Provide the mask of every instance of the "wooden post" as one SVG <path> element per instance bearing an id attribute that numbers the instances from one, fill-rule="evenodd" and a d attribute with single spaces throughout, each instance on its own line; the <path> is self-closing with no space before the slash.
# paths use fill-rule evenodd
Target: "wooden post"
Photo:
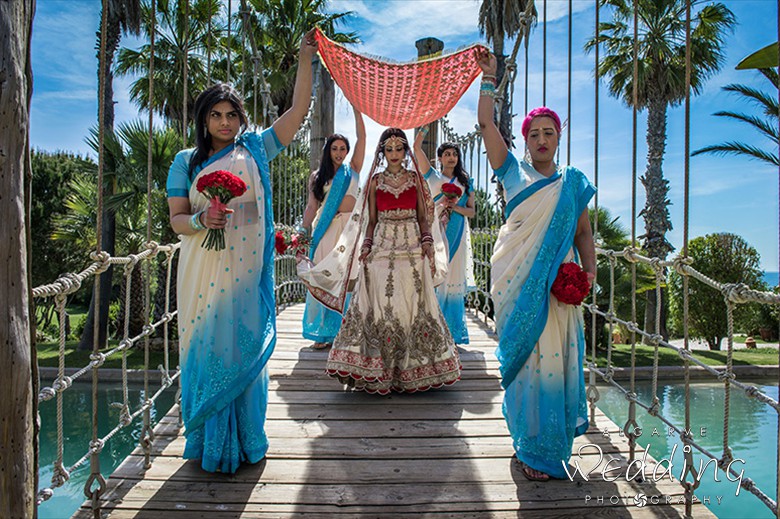
<path id="1" fill-rule="evenodd" d="M 0 368 L 4 374 L 3 397 L 0 401 L 0 437 L 4 445 L 0 451 L 0 517 L 35 517 L 35 481 L 34 422 L 32 380 L 32 363 L 27 246 L 25 223 L 25 172 L 28 166 L 29 104 L 32 86 L 32 75 L 30 65 L 30 40 L 36 0 L 17 0 L 10 2 L 0 2 L 0 78 L 4 79 L 0 93 L 0 241 L 3 245 L 2 263 L 4 267 L 0 270 L 0 299 L 7 310 L 0 322 Z"/>
<path id="2" fill-rule="evenodd" d="M 438 129 L 439 125 L 438 120 L 428 124 L 428 133 L 422 143 L 422 148 L 431 163 L 435 166 L 437 157 L 436 152 L 438 145 Z M 427 37 L 416 41 L 415 45 L 418 51 L 418 60 L 420 60 L 441 54 L 444 44 L 441 40 L 431 37 Z M 417 130 L 414 131 L 416 136 Z M 421 172 L 424 174 L 427 172 Z"/>
<path id="3" fill-rule="evenodd" d="M 322 149 L 328 137 L 334 133 L 335 84 L 329 73 L 316 56 L 313 62 L 313 76 L 315 83 L 314 89 L 316 93 L 311 122 L 310 143 L 310 167 L 312 171 L 319 168 L 319 164 Z"/>

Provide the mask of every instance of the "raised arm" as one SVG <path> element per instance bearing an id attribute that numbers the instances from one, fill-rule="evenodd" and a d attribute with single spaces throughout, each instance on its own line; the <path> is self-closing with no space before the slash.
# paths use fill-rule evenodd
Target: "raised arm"
<path id="1" fill-rule="evenodd" d="M 487 152 L 488 159 L 492 168 L 497 169 L 503 165 L 508 153 L 508 148 L 494 120 L 494 97 L 481 89 L 478 104 L 478 121 Z M 483 83 L 486 81 L 495 83 L 497 64 L 495 56 L 485 49 L 476 49 L 476 60 L 483 73 Z"/>
<path id="2" fill-rule="evenodd" d="M 366 142 L 366 132 L 362 114 L 353 105 L 353 111 L 355 119 L 356 131 L 357 136 L 350 165 L 351 169 L 356 173 L 360 173 L 365 158 Z"/>
<path id="3" fill-rule="evenodd" d="M 431 164 L 422 147 L 423 142 L 428 132 L 427 126 L 421 129 L 416 135 L 413 147 L 416 160 L 420 169 L 420 173 L 424 175 L 427 174 L 431 167 Z"/>
<path id="4" fill-rule="evenodd" d="M 272 126 L 280 142 L 284 146 L 289 145 L 303 122 L 308 112 L 312 90 L 312 59 L 317 49 L 317 45 L 314 35 L 314 30 L 310 30 L 302 39 L 299 54 L 299 59 L 292 103 L 291 107 L 274 122 Z"/>

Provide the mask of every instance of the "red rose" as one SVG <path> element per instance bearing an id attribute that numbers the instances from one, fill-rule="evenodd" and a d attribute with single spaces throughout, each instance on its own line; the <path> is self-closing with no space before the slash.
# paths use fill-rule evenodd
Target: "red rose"
<path id="1" fill-rule="evenodd" d="M 551 292 L 560 302 L 573 305 L 580 305 L 587 295 L 590 290 L 590 285 L 587 274 L 577 263 L 571 262 L 564 263 L 559 267 L 557 276 L 552 286 Z"/>
<path id="2" fill-rule="evenodd" d="M 285 237 L 282 231 L 277 231 L 275 235 L 275 244 L 276 252 L 281 255 L 284 254 L 287 248 L 287 245 Z"/>
<path id="3" fill-rule="evenodd" d="M 462 189 L 458 186 L 450 182 L 451 183 L 446 183 L 441 187 L 441 191 L 444 196 L 448 198 L 459 198 L 462 194 Z"/>

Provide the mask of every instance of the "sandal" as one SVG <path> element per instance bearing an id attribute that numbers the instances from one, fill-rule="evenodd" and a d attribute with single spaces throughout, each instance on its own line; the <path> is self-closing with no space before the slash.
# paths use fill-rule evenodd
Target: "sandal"
<path id="1" fill-rule="evenodd" d="M 550 477 L 549 475 L 535 469 L 523 462 L 518 460 L 522 473 L 527 480 L 532 481 L 544 482 L 549 481 Z"/>
<path id="2" fill-rule="evenodd" d="M 330 343 L 316 342 L 311 345 L 312 350 L 313 349 L 318 350 L 323 350 L 329 348 L 332 344 Z"/>

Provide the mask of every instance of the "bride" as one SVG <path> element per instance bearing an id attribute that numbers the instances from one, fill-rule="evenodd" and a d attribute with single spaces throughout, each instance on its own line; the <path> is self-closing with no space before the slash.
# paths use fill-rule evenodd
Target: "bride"
<path id="1" fill-rule="evenodd" d="M 381 136 L 368 182 L 338 244 L 330 256 L 316 265 L 302 258 L 297 271 L 313 295 L 330 307 L 341 311 L 348 290 L 352 289 L 352 299 L 326 364 L 327 372 L 347 385 L 374 393 L 386 394 L 391 391 L 414 392 L 453 383 L 460 379 L 460 364 L 457 351 L 437 301 L 434 288 L 446 275 L 447 259 L 439 225 L 432 225 L 434 205 L 427 184 L 422 178 L 412 157 L 411 148 L 402 129 L 388 128 Z"/>

